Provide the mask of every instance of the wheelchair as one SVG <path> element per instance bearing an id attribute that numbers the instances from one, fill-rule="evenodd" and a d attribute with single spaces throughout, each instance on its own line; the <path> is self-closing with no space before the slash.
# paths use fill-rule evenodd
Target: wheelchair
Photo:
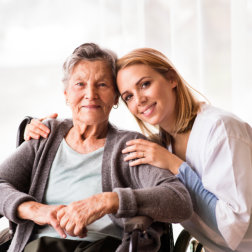
<path id="1" fill-rule="evenodd" d="M 195 252 L 203 252 L 203 245 L 193 238 L 186 230 L 182 230 L 177 239 L 174 243 L 173 235 L 173 231 L 172 224 L 168 223 L 162 223 L 164 232 L 161 237 L 161 246 L 158 252 L 188 252 L 186 251 Z M 129 252 L 138 252 L 138 244 L 139 238 L 147 234 L 147 229 L 152 225 L 153 221 L 150 217 L 146 216 L 138 216 L 131 218 L 125 222 L 125 226 L 124 231 L 127 235 L 129 244 Z M 16 228 L 16 224 L 9 222 L 9 228 L 4 229 L 0 233 L 0 252 L 4 252 L 7 251 Z M 16 147 L 23 143 L 24 139 L 23 140 L 25 126 L 28 124 L 31 119 L 30 117 L 26 117 L 22 122 L 19 127 L 17 134 Z M 4 217 L 0 215 L 0 218 Z"/>
<path id="2" fill-rule="evenodd" d="M 161 238 L 161 246 L 158 252 L 203 252 L 204 250 L 203 245 L 191 236 L 188 231 L 182 230 L 177 238 L 176 242 L 174 242 L 173 235 L 173 231 L 172 224 L 168 223 L 162 223 L 164 227 L 164 232 Z M 137 216 L 132 218 L 125 223 L 125 232 L 130 234 L 130 243 L 129 252 L 137 252 L 137 248 L 138 242 L 139 237 L 145 234 L 148 228 L 153 222 L 152 218 L 145 216 Z"/>
<path id="3" fill-rule="evenodd" d="M 172 224 L 168 223 L 163 223 L 164 227 L 164 232 L 161 238 L 161 246 L 158 252 L 188 252 L 186 251 L 195 252 L 200 252 L 204 251 L 203 249 L 203 245 L 193 238 L 186 230 L 182 230 L 177 239 L 174 243 L 173 237 L 173 233 Z M 124 232 L 128 234 L 129 248 L 129 252 L 138 252 L 138 241 L 139 237 L 144 236 L 148 228 L 153 222 L 152 218 L 145 216 L 137 216 L 128 220 L 125 224 L 125 228 Z M 11 242 L 12 235 L 15 227 L 12 225 L 0 232 L 0 252 L 6 252 Z"/>

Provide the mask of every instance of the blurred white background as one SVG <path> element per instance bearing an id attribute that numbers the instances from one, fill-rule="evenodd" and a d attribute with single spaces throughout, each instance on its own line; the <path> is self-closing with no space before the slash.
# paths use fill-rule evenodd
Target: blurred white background
<path id="1" fill-rule="evenodd" d="M 120 56 L 137 47 L 152 47 L 161 51 L 169 57 L 179 71 L 189 84 L 204 94 L 210 101 L 214 105 L 233 112 L 243 119 L 252 124 L 252 81 L 249 75 L 252 64 L 252 0 L 70 0 L 0 0 L 0 140 L 0 162 L 4 160 L 15 148 L 16 131 L 19 123 L 25 115 L 41 117 L 58 111 L 60 117 L 71 116 L 63 98 L 61 79 L 61 66 L 66 57 L 79 45 L 85 42 L 93 42 L 113 50 Z M 121 127 L 133 130 L 138 130 L 137 124 L 122 103 L 117 110 L 112 110 L 111 121 Z"/>

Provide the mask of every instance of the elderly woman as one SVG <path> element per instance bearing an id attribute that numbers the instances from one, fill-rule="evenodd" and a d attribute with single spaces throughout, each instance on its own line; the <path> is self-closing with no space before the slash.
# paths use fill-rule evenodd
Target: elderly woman
<path id="1" fill-rule="evenodd" d="M 47 139 L 33 140 L 23 143 L 0 167 L 0 213 L 18 225 L 9 250 L 14 252 L 43 250 L 51 251 L 73 251 L 78 247 L 83 252 L 88 246 L 91 251 L 105 251 L 104 247 L 109 247 L 109 251 L 127 251 L 126 241 L 119 246 L 121 235 L 117 231 L 123 229 L 123 219 L 139 215 L 148 215 L 156 221 L 169 222 L 180 222 L 190 217 L 192 210 L 191 200 L 187 191 L 171 172 L 148 165 L 141 165 L 142 167 L 130 167 L 127 162 L 123 162 L 124 156 L 122 150 L 129 139 L 144 138 L 138 133 L 119 130 L 110 124 L 108 120 L 111 109 L 119 101 L 115 83 L 115 58 L 111 52 L 100 49 L 96 44 L 84 44 L 75 49 L 63 65 L 64 75 L 63 82 L 66 102 L 72 111 L 72 120 L 49 120 L 45 123 L 50 129 L 50 134 Z M 153 236 L 158 238 L 158 232 L 153 229 Z M 153 245 L 153 251 L 158 251 L 158 244 Z"/>

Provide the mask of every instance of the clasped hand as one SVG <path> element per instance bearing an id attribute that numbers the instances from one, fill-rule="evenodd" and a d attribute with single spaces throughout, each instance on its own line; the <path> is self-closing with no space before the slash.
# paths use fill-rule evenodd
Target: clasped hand
<path id="1" fill-rule="evenodd" d="M 51 225 L 57 232 L 62 238 L 66 238 L 67 234 L 71 236 L 77 236 L 82 238 L 87 235 L 87 231 L 86 227 L 90 224 L 104 216 L 105 214 L 114 213 L 118 210 L 119 202 L 117 193 L 111 192 L 107 192 L 94 195 L 86 199 L 81 200 L 73 202 L 68 205 L 60 205 L 56 206 L 48 205 L 32 201 L 25 202 L 21 204 L 18 208 L 18 216 L 23 219 L 28 219 L 34 222 L 39 225 Z"/>
<path id="2" fill-rule="evenodd" d="M 107 212 L 107 207 L 103 204 L 101 194 L 98 194 L 86 199 L 74 202 L 62 208 L 57 211 L 57 220 L 60 226 L 65 232 L 71 236 L 78 236 L 82 238 L 86 236 L 87 232 L 86 226 L 90 224 L 104 216 Z"/>

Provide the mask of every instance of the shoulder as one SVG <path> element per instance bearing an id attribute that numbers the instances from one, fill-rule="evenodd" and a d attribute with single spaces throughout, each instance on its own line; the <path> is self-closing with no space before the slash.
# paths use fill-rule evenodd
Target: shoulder
<path id="1" fill-rule="evenodd" d="M 48 119 L 42 122 L 44 123 L 44 124 L 51 129 L 62 127 L 69 127 L 73 125 L 73 123 L 71 119 Z"/>
<path id="2" fill-rule="evenodd" d="M 60 135 L 58 136 L 64 135 L 73 127 L 73 123 L 71 119 L 48 119 L 43 122 L 50 130 L 49 138 L 52 137 L 56 136 L 54 135 Z"/>
<path id="3" fill-rule="evenodd" d="M 54 140 L 62 139 L 67 133 L 73 125 L 73 123 L 71 119 L 48 119 L 42 122 L 50 129 L 50 133 L 47 138 L 40 137 L 42 138 L 38 139 L 32 139 L 29 141 L 27 142 L 29 143 L 37 148 L 43 148 L 48 145 L 48 143 L 52 144 Z"/>
<path id="4" fill-rule="evenodd" d="M 139 138 L 143 139 L 147 139 L 145 136 L 138 132 L 134 131 L 129 131 L 120 129 L 115 126 L 111 124 L 109 124 L 109 128 L 107 136 L 107 138 L 105 146 L 105 151 L 109 152 L 113 152 L 115 155 L 122 152 L 121 151 L 121 150 L 126 147 L 126 142 L 133 139 L 139 139 Z"/>
<path id="5" fill-rule="evenodd" d="M 114 125 L 110 124 L 109 127 L 109 132 L 108 137 L 111 139 L 117 139 L 117 141 L 127 141 L 131 139 L 135 139 L 139 138 L 143 139 L 147 139 L 147 137 L 140 133 L 136 131 L 130 131 L 122 129 L 120 129 Z"/>
<path id="6" fill-rule="evenodd" d="M 252 129 L 249 125 L 233 114 L 207 104 L 203 104 L 196 118 L 192 129 L 190 135 L 188 142 L 187 149 L 187 158 L 190 159 L 190 164 L 195 162 L 195 157 L 201 160 L 204 165 L 205 160 L 204 157 L 208 158 L 210 154 L 215 153 L 221 153 L 221 150 L 230 150 L 230 148 L 234 148 L 241 145 L 248 146 L 252 146 Z M 191 165 L 194 167 L 196 165 Z"/>
<path id="7" fill-rule="evenodd" d="M 232 137 L 233 138 L 244 139 L 248 138 L 252 139 L 252 130 L 249 124 L 248 124 L 235 115 L 231 113 L 207 104 L 203 104 L 200 111 L 197 116 L 195 121 L 195 125 L 193 126 L 193 130 L 197 130 L 201 133 L 201 137 L 204 136 L 214 139 L 216 138 L 220 139 Z"/>

